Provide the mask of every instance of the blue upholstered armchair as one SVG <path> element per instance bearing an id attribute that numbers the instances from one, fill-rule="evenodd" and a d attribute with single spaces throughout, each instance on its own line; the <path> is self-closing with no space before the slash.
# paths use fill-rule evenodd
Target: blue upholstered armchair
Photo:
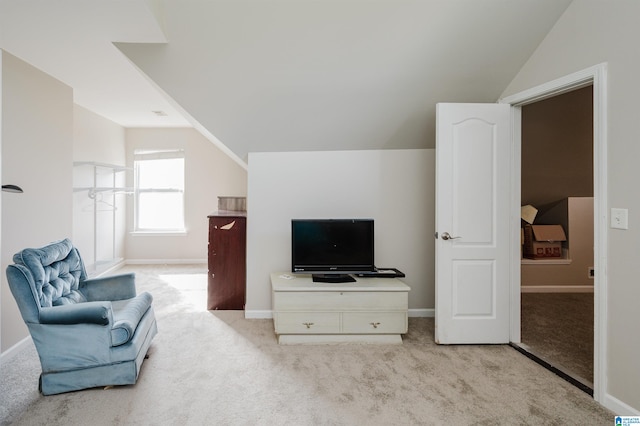
<path id="1" fill-rule="evenodd" d="M 54 394 L 100 386 L 134 384 L 153 338 L 157 333 L 157 326 L 152 306 L 152 296 L 146 292 L 136 295 L 134 274 L 123 274 L 109 277 L 88 279 L 80 254 L 68 238 L 37 249 L 28 248 L 14 255 L 14 264 L 7 267 L 8 283 L 39 354 L 42 369 L 39 386 L 44 395 Z"/>

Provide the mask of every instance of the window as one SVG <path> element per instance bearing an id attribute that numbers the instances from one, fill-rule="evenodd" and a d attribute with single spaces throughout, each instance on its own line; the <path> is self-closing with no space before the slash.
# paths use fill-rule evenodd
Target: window
<path id="1" fill-rule="evenodd" d="M 184 232 L 184 150 L 134 150 L 135 187 L 135 231 L 142 232 Z"/>

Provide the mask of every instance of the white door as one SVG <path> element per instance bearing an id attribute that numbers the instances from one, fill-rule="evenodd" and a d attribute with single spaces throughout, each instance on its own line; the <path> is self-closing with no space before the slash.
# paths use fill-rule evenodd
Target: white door
<path id="1" fill-rule="evenodd" d="M 508 343 L 510 326 L 509 283 L 510 239 L 510 163 L 511 159 L 510 106 L 506 104 L 437 104 L 436 167 L 436 276 L 435 341 L 440 344 Z"/>

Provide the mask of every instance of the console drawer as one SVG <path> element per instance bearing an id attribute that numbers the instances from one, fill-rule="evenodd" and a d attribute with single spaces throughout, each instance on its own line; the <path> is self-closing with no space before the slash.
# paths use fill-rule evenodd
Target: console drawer
<path id="1" fill-rule="evenodd" d="M 299 311 L 304 310 L 340 311 L 351 310 L 404 310 L 408 309 L 408 292 L 359 292 L 343 291 L 341 292 L 275 292 L 273 298 L 274 310 L 278 311 L 289 310 L 295 310 Z"/>
<path id="2" fill-rule="evenodd" d="M 325 334 L 340 333 L 340 313 L 334 312 L 274 312 L 274 321 L 276 333 L 283 334 Z"/>
<path id="3" fill-rule="evenodd" d="M 408 321 L 406 311 L 404 312 L 347 312 L 343 313 L 343 333 L 356 334 L 403 334 L 407 332 Z"/>

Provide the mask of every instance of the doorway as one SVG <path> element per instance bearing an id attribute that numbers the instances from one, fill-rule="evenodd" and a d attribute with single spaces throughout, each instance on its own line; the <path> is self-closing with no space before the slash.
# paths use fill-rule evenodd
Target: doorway
<path id="1" fill-rule="evenodd" d="M 541 254 L 524 251 L 521 268 L 521 337 L 520 350 L 590 394 L 593 388 L 593 228 L 593 85 L 584 87 L 527 105 L 522 107 L 521 205 L 533 206 L 535 214 L 522 221 L 524 234 L 531 235 L 531 230 L 562 229 L 567 241 L 551 243 L 532 243 L 528 245 L 560 246 L 554 257 L 547 257 L 540 246 Z"/>
<path id="2" fill-rule="evenodd" d="M 604 394 L 603 386 L 606 381 L 607 302 L 606 298 L 607 290 L 606 270 L 607 260 L 607 243 L 606 234 L 608 221 L 607 208 L 607 134 L 606 130 L 607 118 L 607 65 L 603 63 L 501 99 L 501 103 L 511 104 L 512 110 L 513 159 L 512 164 L 512 192 L 511 271 L 511 320 L 510 341 L 517 345 L 521 343 L 521 263 L 520 257 L 521 237 L 520 214 L 521 186 L 521 122 L 523 106 L 592 85 L 593 95 L 593 200 L 594 217 L 593 232 L 594 240 L 593 245 L 594 261 L 593 278 L 593 309 L 594 313 L 593 330 L 593 398 L 600 402 Z"/>

